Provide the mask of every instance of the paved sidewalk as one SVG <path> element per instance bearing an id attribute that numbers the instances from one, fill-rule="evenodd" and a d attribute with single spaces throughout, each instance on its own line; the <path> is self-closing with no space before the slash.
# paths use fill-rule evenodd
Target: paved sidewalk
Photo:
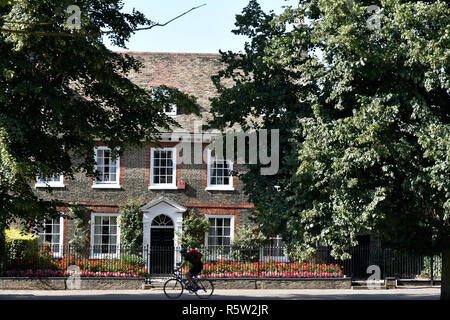
<path id="1" fill-rule="evenodd" d="M 209 300 L 438 300 L 440 295 L 440 288 L 429 288 L 406 288 L 391 290 L 337 290 L 315 289 L 301 290 L 297 289 L 265 290 L 215 290 L 213 295 Z M 0 290 L 0 300 L 168 300 L 165 296 L 161 289 L 156 290 L 98 290 L 94 291 L 78 290 L 8 290 Z M 190 299 L 199 300 L 194 294 L 184 293 L 179 300 L 188 300 Z"/>

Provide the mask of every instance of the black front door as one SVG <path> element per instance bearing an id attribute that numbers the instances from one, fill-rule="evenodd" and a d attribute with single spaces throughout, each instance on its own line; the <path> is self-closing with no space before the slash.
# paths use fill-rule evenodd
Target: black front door
<path id="1" fill-rule="evenodd" d="M 167 275 L 172 273 L 174 266 L 174 229 L 170 228 L 152 228 L 151 231 L 150 274 L 155 275 Z"/>

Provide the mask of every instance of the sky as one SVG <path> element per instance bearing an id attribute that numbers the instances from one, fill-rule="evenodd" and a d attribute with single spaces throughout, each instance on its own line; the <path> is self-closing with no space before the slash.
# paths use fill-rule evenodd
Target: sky
<path id="1" fill-rule="evenodd" d="M 133 8 L 143 13 L 151 20 L 160 23 L 164 23 L 186 11 L 203 4 L 207 5 L 191 12 L 163 27 L 158 27 L 148 30 L 136 32 L 127 44 L 128 51 L 170 52 L 193 53 L 218 53 L 219 49 L 223 51 L 230 50 L 237 52 L 244 49 L 246 37 L 234 35 L 231 30 L 235 29 L 235 15 L 241 13 L 243 8 L 248 4 L 249 0 L 124 0 L 124 12 L 132 12 Z M 271 0 L 260 0 L 261 7 L 267 12 L 273 9 L 275 13 L 282 13 L 282 6 L 287 4 L 296 5 L 299 1 Z M 124 49 L 112 46 L 105 37 L 105 44 L 112 50 L 124 51 Z"/>

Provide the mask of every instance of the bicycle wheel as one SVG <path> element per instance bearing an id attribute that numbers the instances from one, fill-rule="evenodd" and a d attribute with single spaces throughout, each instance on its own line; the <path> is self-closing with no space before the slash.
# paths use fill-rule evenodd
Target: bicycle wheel
<path id="1" fill-rule="evenodd" d="M 180 297 L 183 292 L 184 288 L 184 287 L 180 280 L 176 279 L 170 279 L 165 282 L 164 287 L 163 289 L 166 296 L 171 299 L 175 299 Z"/>
<path id="2" fill-rule="evenodd" d="M 209 280 L 205 279 L 198 279 L 197 282 L 197 286 L 199 287 L 195 292 L 196 295 L 201 299 L 206 299 L 210 297 L 213 294 L 214 288 L 213 282 Z"/>

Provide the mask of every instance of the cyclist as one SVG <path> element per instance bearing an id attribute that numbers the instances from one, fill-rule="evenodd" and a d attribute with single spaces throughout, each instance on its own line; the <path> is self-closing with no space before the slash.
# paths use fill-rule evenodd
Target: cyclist
<path id="1" fill-rule="evenodd" d="M 184 259 L 183 263 L 181 265 L 177 270 L 177 271 L 182 269 L 187 262 L 191 263 L 191 267 L 187 273 L 185 274 L 189 284 L 192 288 L 193 281 L 193 277 L 197 276 L 202 270 L 203 268 L 203 264 L 201 261 L 201 254 L 194 249 L 193 249 L 188 252 L 186 248 L 182 248 L 179 252 Z"/>

